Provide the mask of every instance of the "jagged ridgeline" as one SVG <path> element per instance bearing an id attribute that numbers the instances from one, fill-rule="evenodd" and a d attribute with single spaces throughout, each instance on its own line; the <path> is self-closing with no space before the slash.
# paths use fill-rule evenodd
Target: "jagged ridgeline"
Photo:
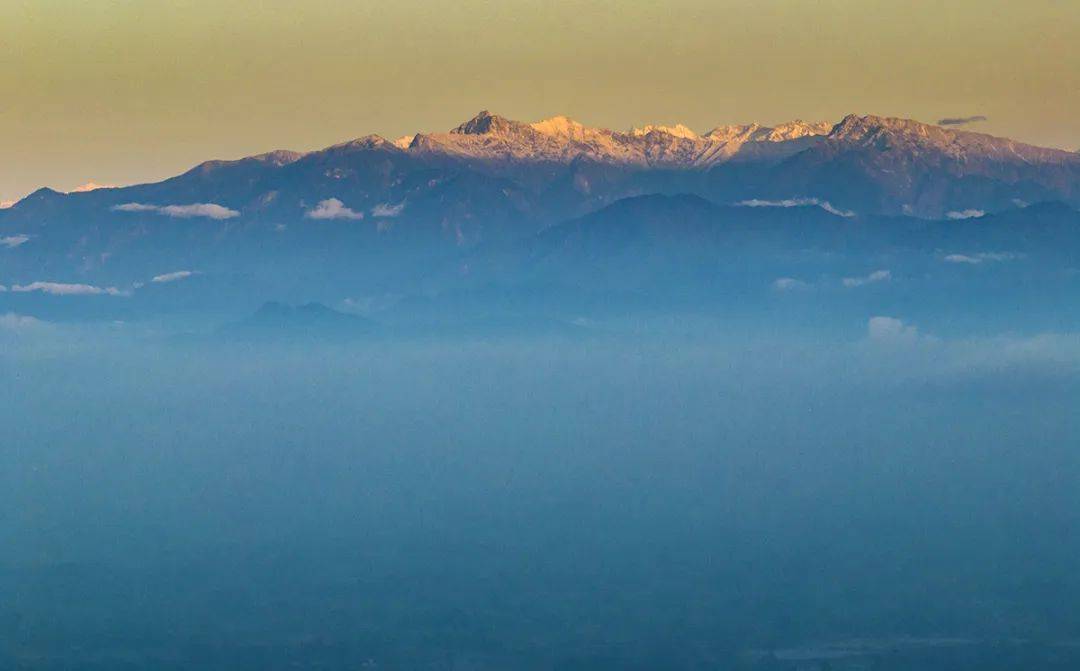
<path id="1" fill-rule="evenodd" d="M 589 127 L 562 116 L 528 124 L 484 112 L 448 132 L 415 134 L 392 141 L 372 135 L 312 152 L 275 151 L 238 160 L 206 162 L 179 176 L 156 183 L 65 194 L 43 188 L 0 212 L 0 286 L 13 309 L 43 295 L 72 294 L 130 298 L 128 306 L 157 301 L 204 306 L 234 296 L 247 300 L 336 301 L 359 294 L 432 294 L 466 285 L 585 282 L 598 292 L 678 277 L 699 287 L 702 275 L 730 289 L 732 280 L 716 274 L 722 258 L 758 259 L 761 273 L 774 273 L 767 256 L 809 249 L 824 253 L 882 254 L 897 248 L 926 253 L 1030 254 L 1036 248 L 1059 257 L 1076 248 L 1076 206 L 1080 204 L 1080 154 L 900 119 L 849 115 L 837 123 L 796 121 L 771 127 L 755 125 L 719 126 L 700 134 L 683 125 L 649 126 L 623 131 Z M 766 285 L 774 279 L 763 274 L 752 282 Z M 794 272 L 777 262 L 775 274 Z"/>

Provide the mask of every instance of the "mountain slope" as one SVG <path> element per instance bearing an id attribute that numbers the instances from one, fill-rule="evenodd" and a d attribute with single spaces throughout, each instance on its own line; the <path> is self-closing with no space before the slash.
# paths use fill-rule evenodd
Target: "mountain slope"
<path id="1" fill-rule="evenodd" d="M 990 211 L 1011 208 L 1019 201 L 1029 203 L 1049 200 L 1080 201 L 1080 155 L 1062 150 L 1037 147 L 979 133 L 953 130 L 902 119 L 848 115 L 824 139 L 786 161 L 770 176 L 778 188 L 774 193 L 798 192 L 826 198 L 864 212 L 942 217 L 953 211 L 975 210 Z"/>
<path id="2" fill-rule="evenodd" d="M 589 127 L 562 116 L 527 124 L 484 112 L 446 133 L 421 133 L 393 142 L 373 134 L 308 153 L 277 151 L 234 161 L 209 161 L 164 182 L 67 194 L 43 188 L 0 213 L 0 239 L 5 239 L 0 285 L 51 279 L 91 279 L 106 283 L 135 282 L 180 268 L 222 273 L 267 264 L 321 264 L 320 272 L 350 277 L 365 273 L 383 278 L 417 260 L 482 245 L 508 243 L 635 196 L 692 194 L 725 206 L 747 201 L 765 205 L 820 203 L 864 217 L 887 215 L 944 218 L 1007 211 L 1025 204 L 1052 201 L 1080 206 L 1080 155 L 901 119 L 850 115 L 837 124 L 793 122 L 776 126 L 718 126 L 702 135 L 682 125 L 649 125 L 623 132 Z M 765 209 L 740 213 L 740 219 L 766 218 Z"/>

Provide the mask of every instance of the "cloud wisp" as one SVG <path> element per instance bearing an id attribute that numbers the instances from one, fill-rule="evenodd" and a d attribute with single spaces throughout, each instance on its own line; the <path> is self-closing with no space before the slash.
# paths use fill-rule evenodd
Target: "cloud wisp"
<path id="1" fill-rule="evenodd" d="M 39 329 L 45 327 L 47 323 L 33 317 L 10 312 L 0 315 L 0 331 L 19 332 L 35 329 Z"/>
<path id="2" fill-rule="evenodd" d="M 158 211 L 163 215 L 172 217 L 181 218 L 204 217 L 217 220 L 223 220 L 237 217 L 241 214 L 237 211 L 214 203 L 198 203 L 187 205 L 169 205 L 161 207 Z"/>
<path id="3" fill-rule="evenodd" d="M 404 201 L 395 205 L 387 203 L 380 203 L 373 207 L 371 211 L 372 216 L 383 218 L 391 218 L 399 216 L 405 208 L 406 204 Z"/>
<path id="4" fill-rule="evenodd" d="M 1001 262 L 1015 260 L 1023 258 L 1022 254 L 1003 252 L 981 252 L 983 253 L 965 254 L 950 254 L 942 258 L 944 262 L 958 264 L 978 265 L 987 262 Z"/>
<path id="5" fill-rule="evenodd" d="M 0 237 L 0 245 L 9 249 L 13 249 L 22 245 L 29 241 L 30 237 L 26 235 L 20 234 L 18 235 Z"/>
<path id="6" fill-rule="evenodd" d="M 151 280 L 151 282 L 160 284 L 165 283 L 170 283 L 186 279 L 198 273 L 194 271 L 186 270 L 182 270 L 180 271 L 166 273 L 154 276 Z"/>
<path id="7" fill-rule="evenodd" d="M 887 316 L 873 316 L 867 322 L 867 336 L 873 341 L 912 341 L 919 337 L 918 329 L 896 318 Z"/>
<path id="8" fill-rule="evenodd" d="M 946 217 L 951 220 L 959 220 L 975 218 L 979 218 L 985 216 L 986 212 L 978 209 L 964 209 L 966 210 L 954 211 L 950 211 L 946 213 Z"/>
<path id="9" fill-rule="evenodd" d="M 114 211 L 125 212 L 151 212 L 160 210 L 159 206 L 133 202 L 113 206 L 111 209 Z"/>
<path id="10" fill-rule="evenodd" d="M 947 117 L 938 120 L 937 124 L 941 126 L 960 126 L 989 120 L 986 116 L 980 115 L 972 115 L 974 116 L 962 117 Z"/>
<path id="11" fill-rule="evenodd" d="M 892 278 L 890 271 L 882 269 L 872 272 L 865 276 L 857 277 L 847 277 L 843 278 L 842 283 L 844 287 L 853 288 L 888 281 Z"/>
<path id="12" fill-rule="evenodd" d="M 330 198 L 325 200 L 320 201 L 315 208 L 306 212 L 305 217 L 318 220 L 362 220 L 365 216 L 363 212 L 358 212 L 346 207 L 342 201 L 336 198 Z"/>
<path id="13" fill-rule="evenodd" d="M 225 220 L 240 216 L 240 212 L 214 203 L 197 203 L 182 205 L 167 205 L 161 206 L 157 205 L 133 202 L 112 206 L 112 210 L 122 212 L 154 212 L 161 215 L 176 218 L 194 218 L 198 217 L 216 220 Z"/>
<path id="14" fill-rule="evenodd" d="M 810 288 L 810 285 L 805 281 L 789 277 L 782 277 L 775 280 L 772 284 L 773 290 L 784 292 L 802 290 Z"/>
<path id="15" fill-rule="evenodd" d="M 791 199 L 772 200 L 756 199 L 752 199 L 735 202 L 735 205 L 742 207 L 775 207 L 786 208 L 797 207 L 816 206 L 832 214 L 846 218 L 850 218 L 857 215 L 854 211 L 841 209 L 834 206 L 828 201 L 823 200 L 816 198 L 793 198 Z"/>
<path id="16" fill-rule="evenodd" d="M 92 285 L 77 283 L 65 283 L 42 281 L 36 281 L 25 285 L 13 285 L 9 291 L 16 293 L 23 293 L 38 292 L 52 295 L 65 296 L 106 295 L 113 296 L 130 296 L 130 291 L 121 290 L 115 287 L 100 287 Z"/>
<path id="17" fill-rule="evenodd" d="M 791 277 L 786 276 L 775 279 L 770 286 L 775 292 L 789 292 L 806 291 L 830 285 L 836 280 L 821 279 L 816 281 L 810 281 Z M 890 270 L 880 269 L 861 276 L 842 277 L 839 283 L 846 288 L 854 288 L 886 282 L 892 279 L 892 274 Z"/>

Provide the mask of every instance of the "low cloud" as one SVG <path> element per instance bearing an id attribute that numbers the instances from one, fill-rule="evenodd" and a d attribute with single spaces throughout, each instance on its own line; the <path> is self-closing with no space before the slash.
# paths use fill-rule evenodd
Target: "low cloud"
<path id="1" fill-rule="evenodd" d="M 382 217 L 386 218 L 397 217 L 404 209 L 407 203 L 403 202 L 396 205 L 391 205 L 387 203 L 380 203 L 373 207 L 371 211 L 372 216 L 377 217 Z"/>
<path id="2" fill-rule="evenodd" d="M 909 325 L 897 318 L 886 316 L 873 316 L 867 321 L 867 334 L 870 339 L 877 341 L 912 341 L 919 337 L 917 328 Z"/>
<path id="3" fill-rule="evenodd" d="M 0 237 L 0 246 L 2 246 L 11 249 L 22 245 L 31 240 L 29 236 L 20 234 L 12 236 Z"/>
<path id="4" fill-rule="evenodd" d="M 156 283 L 169 283 L 179 281 L 190 277 L 197 273 L 193 272 L 195 271 L 184 270 L 158 275 L 153 277 L 151 282 Z"/>
<path id="5" fill-rule="evenodd" d="M 113 206 L 111 209 L 114 211 L 127 212 L 146 212 L 159 210 L 159 206 L 132 202 L 134 203 L 127 203 Z"/>
<path id="6" fill-rule="evenodd" d="M 953 220 L 958 220 L 974 218 L 979 218 L 985 216 L 986 212 L 982 210 L 974 209 L 967 209 L 959 211 L 950 211 L 946 213 L 946 218 Z"/>
<path id="7" fill-rule="evenodd" d="M 306 218 L 321 220 L 334 220 L 338 219 L 351 220 L 360 220 L 364 218 L 364 213 L 355 211 L 345 206 L 343 202 L 336 198 L 330 198 L 319 202 L 315 208 L 305 213 Z"/>
<path id="8" fill-rule="evenodd" d="M 1002 252 L 982 252 L 984 253 L 966 254 L 951 254 L 944 257 L 943 260 L 949 263 L 975 265 L 981 264 L 985 262 L 998 262 L 1009 261 L 1023 258 L 1023 255 L 1014 253 Z"/>
<path id="9" fill-rule="evenodd" d="M 980 383 L 998 376 L 1011 387 L 1026 376 L 1075 376 L 1080 374 L 1080 333 L 1044 333 L 1027 336 L 1007 335 L 964 338 L 940 338 L 895 317 L 878 316 L 867 320 L 865 343 L 870 348 L 863 350 L 862 370 L 872 370 L 894 382 L 904 382 L 934 380 L 946 384 Z"/>
<path id="10" fill-rule="evenodd" d="M 961 117 L 952 117 L 940 119 L 937 123 L 941 126 L 957 126 L 986 121 L 988 117 L 981 115 L 973 115 L 975 116 Z"/>
<path id="11" fill-rule="evenodd" d="M 984 261 L 976 256 L 972 256 L 960 254 L 952 254 L 944 257 L 944 262 L 959 264 L 969 264 L 974 265 L 982 263 Z"/>
<path id="12" fill-rule="evenodd" d="M 159 209 L 160 213 L 166 216 L 181 218 L 204 217 L 219 220 L 234 218 L 240 215 L 238 211 L 230 209 L 214 203 L 198 203 L 187 205 L 170 205 L 164 206 Z"/>
<path id="13" fill-rule="evenodd" d="M 240 212 L 214 203 L 198 203 L 183 205 L 167 205 L 161 206 L 134 202 L 113 206 L 111 210 L 125 212 L 155 212 L 162 215 L 177 218 L 189 218 L 202 217 L 217 220 L 224 220 L 240 216 Z"/>
<path id="14" fill-rule="evenodd" d="M 772 283 L 772 287 L 778 291 L 792 291 L 805 289 L 809 288 L 809 284 L 804 281 L 788 277 L 782 277 L 777 279 Z"/>
<path id="15" fill-rule="evenodd" d="M 114 287 L 99 287 L 86 284 L 49 282 L 37 281 L 24 285 L 15 285 L 11 287 L 10 291 L 17 293 L 39 292 L 54 295 L 95 295 L 128 296 L 130 292 L 121 290 Z"/>
<path id="16" fill-rule="evenodd" d="M 0 331 L 19 332 L 46 327 L 46 323 L 33 317 L 8 312 L 10 313 L 0 314 Z"/>
<path id="17" fill-rule="evenodd" d="M 850 210 L 846 210 L 840 209 L 834 206 L 828 201 L 824 201 L 817 198 L 796 198 L 794 199 L 771 200 L 753 199 L 740 201 L 735 203 L 736 206 L 749 207 L 775 207 L 788 208 L 793 207 L 816 206 L 832 214 L 843 217 L 848 218 L 856 216 L 856 213 Z"/>
<path id="18" fill-rule="evenodd" d="M 865 276 L 857 277 L 849 277 L 843 278 L 842 282 L 843 286 L 851 288 L 856 287 L 883 282 L 890 280 L 892 276 L 890 270 L 877 270 Z"/>

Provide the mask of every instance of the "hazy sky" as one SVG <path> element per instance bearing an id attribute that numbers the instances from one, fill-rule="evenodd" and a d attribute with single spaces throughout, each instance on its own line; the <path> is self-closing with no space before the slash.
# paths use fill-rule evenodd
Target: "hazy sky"
<path id="1" fill-rule="evenodd" d="M 944 117 L 987 116 L 974 129 L 1069 149 L 1080 148 L 1080 4 L 1074 0 L 669 0 L 409 0 L 377 1 L 312 0 L 0 0 L 0 201 L 45 185 L 67 190 L 87 181 L 116 184 L 161 179 L 209 158 L 230 158 L 277 148 L 312 149 L 373 132 L 392 137 L 419 130 L 446 130 L 485 108 L 513 118 L 531 120 L 562 113 L 589 124 L 620 128 L 648 122 L 681 122 L 701 131 L 721 123 L 839 118 L 850 112 L 903 116 L 932 122 Z"/>

